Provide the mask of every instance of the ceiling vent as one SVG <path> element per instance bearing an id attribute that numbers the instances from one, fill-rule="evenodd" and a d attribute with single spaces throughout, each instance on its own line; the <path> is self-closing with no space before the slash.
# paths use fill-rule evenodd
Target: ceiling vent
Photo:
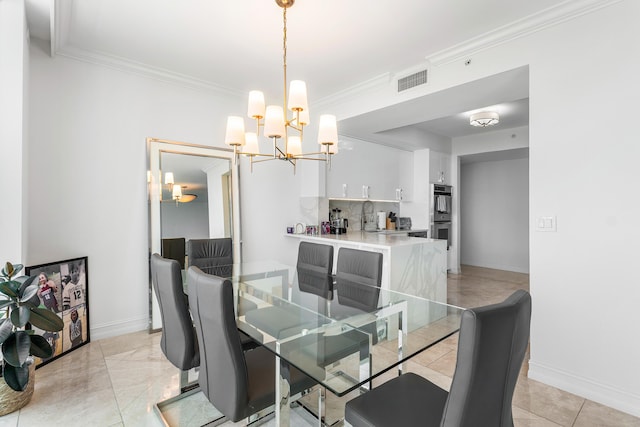
<path id="1" fill-rule="evenodd" d="M 405 77 L 398 79 L 398 93 L 403 91 L 417 86 L 422 85 L 427 83 L 427 69 L 420 71 Z"/>

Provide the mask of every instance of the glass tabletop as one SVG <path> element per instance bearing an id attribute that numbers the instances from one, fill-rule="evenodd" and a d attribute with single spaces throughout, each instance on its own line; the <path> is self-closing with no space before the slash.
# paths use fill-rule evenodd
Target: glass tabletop
<path id="1" fill-rule="evenodd" d="M 360 285 L 359 292 L 377 294 L 376 303 L 368 306 L 358 303 L 350 290 L 337 288 L 330 292 L 312 284 L 314 279 L 290 266 L 274 262 L 257 262 L 202 268 L 204 272 L 231 279 L 234 286 L 238 328 L 278 355 L 288 363 L 304 372 L 335 394 L 340 396 L 367 384 L 373 378 L 396 367 L 401 368 L 403 362 L 458 331 L 463 308 L 389 290 Z M 326 281 L 326 277 L 315 277 Z"/>

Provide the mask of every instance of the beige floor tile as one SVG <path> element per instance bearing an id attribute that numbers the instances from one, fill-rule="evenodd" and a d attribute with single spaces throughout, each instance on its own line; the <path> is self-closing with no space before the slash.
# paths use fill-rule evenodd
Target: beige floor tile
<path id="1" fill-rule="evenodd" d="M 514 395 L 513 405 L 539 416 L 564 426 L 572 426 L 583 404 L 585 399 L 567 392 L 558 389 L 527 378 L 520 377 L 518 381 Z"/>
<path id="2" fill-rule="evenodd" d="M 16 411 L 16 412 L 0 417 L 0 427 L 18 427 L 19 411 Z"/>
<path id="3" fill-rule="evenodd" d="M 640 427 L 640 419 L 600 404 L 587 400 L 586 400 L 574 424 L 574 427 Z"/>
<path id="4" fill-rule="evenodd" d="M 541 417 L 519 408 L 514 407 L 512 412 L 515 427 L 561 427 L 561 425 Z"/>

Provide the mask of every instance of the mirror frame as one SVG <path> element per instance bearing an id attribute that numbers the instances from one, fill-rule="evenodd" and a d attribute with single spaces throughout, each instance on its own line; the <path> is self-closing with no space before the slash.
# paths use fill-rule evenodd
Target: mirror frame
<path id="1" fill-rule="evenodd" d="M 235 161 L 233 151 L 228 149 L 148 137 L 146 140 L 147 144 L 148 177 L 148 201 L 149 205 L 148 216 L 149 252 L 148 256 L 149 262 L 153 253 L 161 253 L 161 211 L 160 207 L 161 199 L 161 153 L 183 154 L 228 159 L 230 163 L 231 183 L 231 207 L 233 251 L 234 263 L 241 263 L 242 245 L 240 219 L 240 201 L 239 162 Z M 151 274 L 149 274 L 149 328 L 150 332 L 156 331 L 161 328 L 161 318 L 151 279 Z"/>

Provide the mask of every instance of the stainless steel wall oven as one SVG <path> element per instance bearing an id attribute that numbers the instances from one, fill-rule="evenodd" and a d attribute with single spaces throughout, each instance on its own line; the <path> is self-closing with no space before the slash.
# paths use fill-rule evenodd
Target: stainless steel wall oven
<path id="1" fill-rule="evenodd" d="M 430 204 L 431 234 L 432 238 L 447 240 L 447 250 L 451 245 L 451 226 L 452 204 L 452 186 L 440 184 L 431 184 Z"/>

